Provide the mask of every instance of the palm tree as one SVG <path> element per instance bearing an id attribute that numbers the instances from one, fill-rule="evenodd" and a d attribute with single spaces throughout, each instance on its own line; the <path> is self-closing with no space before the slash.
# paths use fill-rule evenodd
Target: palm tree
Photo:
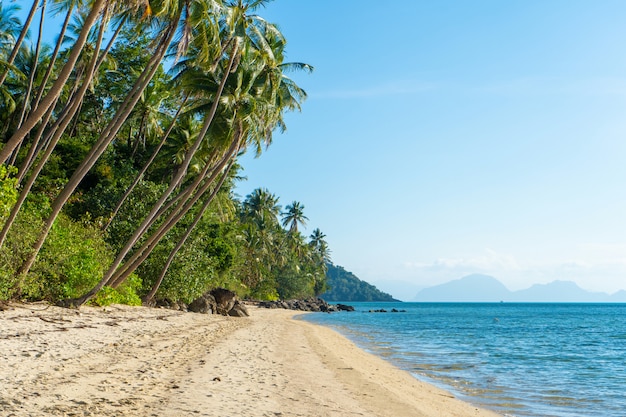
<path id="1" fill-rule="evenodd" d="M 278 224 L 278 217 L 281 208 L 278 204 L 278 197 L 274 194 L 270 193 L 266 188 L 258 188 L 253 191 L 246 199 L 243 203 L 243 215 L 244 221 L 251 221 L 259 225 L 271 225 Z"/>
<path id="2" fill-rule="evenodd" d="M 290 233 L 297 234 L 298 232 L 298 225 L 306 226 L 306 221 L 309 219 L 303 214 L 304 206 L 300 203 L 295 201 L 291 204 L 286 206 L 286 211 L 282 213 L 283 218 L 282 223 L 284 227 L 289 226 Z"/>
<path id="3" fill-rule="evenodd" d="M 325 263 L 330 262 L 330 253 L 327 242 L 325 241 L 326 235 L 321 232 L 319 228 L 315 228 L 310 236 L 310 240 L 309 244 L 319 256 L 321 260 Z"/>
<path id="4" fill-rule="evenodd" d="M 325 240 L 326 235 L 321 232 L 319 228 L 316 228 L 310 236 L 309 244 L 311 251 L 313 265 L 317 272 L 313 272 L 314 284 L 314 292 L 316 296 L 326 292 L 327 288 L 327 283 L 326 274 L 328 265 L 331 261 L 330 256 L 330 251 L 327 243 Z"/>
<path id="5" fill-rule="evenodd" d="M 43 95 L 50 76 L 51 76 L 62 45 L 64 41 L 66 31 L 70 22 L 74 8 L 78 0 L 67 0 L 69 1 L 55 2 L 52 7 L 54 12 L 57 13 L 66 10 L 66 14 L 57 39 L 54 50 L 50 56 L 47 70 L 42 80 L 36 97 L 32 106 L 33 109 L 37 108 Z M 42 123 L 47 125 L 47 119 Z"/>
<path id="6" fill-rule="evenodd" d="M 26 92 L 25 91 L 22 111 L 17 126 L 18 130 L 22 124 L 29 108 L 31 93 L 34 87 L 35 79 L 37 72 L 37 68 L 40 55 L 44 21 L 45 21 L 45 16 L 47 0 L 42 0 L 41 10 L 41 14 L 38 33 L 34 54 L 32 62 L 32 67 L 30 71 L 30 75 Z M 20 147 L 19 144 L 14 152 L 10 165 L 15 165 L 14 162 L 17 158 Z"/>
<path id="7" fill-rule="evenodd" d="M 182 10 L 176 8 L 174 16 L 168 16 L 165 21 L 165 25 L 159 35 L 159 40 L 156 50 L 124 101 L 118 109 L 115 116 L 102 131 L 98 139 L 53 203 L 51 213 L 34 245 L 32 252 L 19 269 L 18 273 L 23 274 L 29 271 L 49 232 L 56 217 L 60 214 L 61 210 L 79 184 L 116 136 L 121 127 L 140 98 L 141 94 L 156 72 L 176 32 Z M 84 34 L 84 30 L 89 24 L 90 14 L 85 20 L 85 26 L 81 32 L 79 39 L 89 34 Z M 52 93 L 48 93 L 37 112 L 41 110 L 47 98 Z M 0 152 L 0 158 L 7 147 L 8 143 Z M 100 0 L 95 0 L 94 9 Z"/>
<path id="8" fill-rule="evenodd" d="M 64 118 L 59 118 L 58 122 L 59 124 L 50 139 L 50 143 L 30 177 L 24 186 L 17 201 L 12 210 L 0 233 L 0 247 L 3 245 L 7 235 L 15 220 L 35 181 L 51 154 L 62 133 L 68 125 L 77 111 L 82 102 L 82 100 L 89 87 L 98 62 L 98 54 L 94 53 L 91 58 L 86 70 L 85 79 L 81 87 L 77 92 L 76 99 L 72 101 L 70 108 Z M 22 268 L 26 267 L 22 273 L 26 273 L 34 261 L 36 254 L 43 244 L 45 237 L 39 242 L 33 257 L 27 259 Z M 95 51 L 99 49 L 104 36 L 106 24 L 102 22 L 98 35 Z M 51 229 L 53 218 L 45 234 Z M 107 20 L 105 15 L 103 20 Z"/>
<path id="9" fill-rule="evenodd" d="M 212 122 L 220 100 L 216 99 L 209 113 L 205 119 L 203 126 L 198 138 L 186 155 L 182 165 L 178 170 L 175 176 L 171 179 L 169 187 L 155 204 L 142 223 L 135 231 L 129 240 L 119 253 L 113 263 L 104 275 L 102 280 L 90 291 L 78 300 L 70 300 L 70 302 L 77 301 L 79 306 L 85 302 L 111 281 L 119 266 L 135 244 L 153 222 L 165 202 L 184 177 L 191 160 L 201 144 Z M 108 133 L 107 140 L 99 140 L 86 160 L 77 171 L 76 180 L 67 183 L 73 187 L 69 193 L 63 193 L 63 204 L 65 203 L 82 178 L 108 146 L 121 126 L 121 122 L 117 122 L 112 130 L 113 134 Z M 179 19 L 184 15 L 189 18 L 194 15 L 188 8 L 201 3 L 189 3 L 184 1 L 177 7 L 173 7 L 172 10 L 167 9 L 175 3 L 165 3 L 163 10 L 170 11 L 175 15 L 168 27 L 167 35 L 162 38 L 165 42 L 161 42 L 160 47 L 165 48 L 153 56 L 159 58 L 154 63 L 160 63 L 179 23 Z M 139 99 L 139 94 L 144 90 L 156 71 L 157 66 L 153 65 L 147 73 L 148 66 L 140 78 L 143 82 L 135 89 L 133 98 L 127 98 L 127 102 L 123 103 L 118 113 L 123 109 L 124 115 L 118 119 L 124 122 Z M 231 52 L 230 57 L 215 97 L 219 97 L 237 56 L 238 42 L 235 42 Z M 219 6 L 215 1 L 202 4 L 205 6 L 209 5 L 214 14 L 218 12 Z M 182 24 L 183 29 L 189 26 L 185 20 Z M 31 258 L 29 268 L 35 258 Z M 186 37 L 183 32 L 182 40 Z M 41 247 L 42 242 L 37 246 Z"/>
<path id="10" fill-rule="evenodd" d="M 208 68 L 218 70 L 214 73 L 216 89 L 210 96 L 210 104 L 204 115 L 203 124 L 197 138 L 187 151 L 181 165 L 170 181 L 170 186 L 153 207 L 142 223 L 135 231 L 99 283 L 88 293 L 76 300 L 67 300 L 71 304 L 81 305 L 107 284 L 115 287 L 125 280 L 149 255 L 159 242 L 209 189 L 218 190 L 214 185 L 226 165 L 230 166 L 235 156 L 250 143 L 256 144 L 262 141 L 269 143 L 272 132 L 282 118 L 282 112 L 276 110 L 275 94 L 267 87 L 259 88 L 257 80 L 268 60 L 273 56 L 270 51 L 259 52 L 270 47 L 264 36 L 271 31 L 277 32 L 277 28 L 248 13 L 266 1 L 231 2 L 218 23 L 223 30 L 223 46 L 219 55 L 226 58 L 217 65 L 201 58 L 195 66 L 196 69 L 208 64 Z M 187 174 L 191 161 L 195 158 L 210 130 L 215 129 L 214 120 L 221 103 L 225 104 L 219 114 L 231 112 L 230 140 L 216 143 L 210 147 L 215 150 L 207 152 L 212 163 L 206 164 L 202 174 L 196 177 L 192 185 L 165 203 Z M 129 258 L 125 259 L 135 244 L 166 210 L 171 210 L 160 225 Z M 230 92 L 227 96 L 223 96 L 224 91 Z M 188 17 L 196 14 L 187 12 Z"/>
<path id="11" fill-rule="evenodd" d="M 83 48 L 87 42 L 89 34 L 93 25 L 100 16 L 103 9 L 108 4 L 108 0 L 94 0 L 92 4 L 89 12 L 85 20 L 85 24 L 80 34 L 56 80 L 36 110 L 29 115 L 21 126 L 11 137 L 0 151 L 0 163 L 5 163 L 16 148 L 44 116 L 51 106 L 55 104 L 74 68 Z"/>

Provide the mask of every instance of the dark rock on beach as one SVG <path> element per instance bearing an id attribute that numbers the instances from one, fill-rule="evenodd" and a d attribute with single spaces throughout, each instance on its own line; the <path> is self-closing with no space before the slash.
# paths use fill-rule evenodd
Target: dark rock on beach
<path id="1" fill-rule="evenodd" d="M 210 293 L 206 293 L 188 305 L 188 310 L 196 313 L 211 314 L 217 314 L 217 304 L 215 298 Z"/>
<path id="2" fill-rule="evenodd" d="M 204 294 L 200 297 L 189 304 L 188 311 L 206 314 L 220 314 L 225 316 L 244 317 L 250 316 L 249 315 L 247 308 L 238 298 L 235 292 L 222 288 L 216 288 Z"/>
<path id="3" fill-rule="evenodd" d="M 209 292 L 215 299 L 217 307 L 217 313 L 224 315 L 228 315 L 230 310 L 232 309 L 237 301 L 237 295 L 232 291 L 222 288 L 217 288 Z"/>
<path id="4" fill-rule="evenodd" d="M 308 298 L 310 299 L 294 300 L 262 301 L 258 303 L 258 307 L 269 308 L 277 308 L 300 311 L 321 312 L 354 311 L 354 308 L 350 306 L 339 304 L 336 306 L 328 304 L 327 302 L 320 298 Z"/>
<path id="5" fill-rule="evenodd" d="M 237 300 L 234 305 L 232 309 L 229 310 L 228 314 L 229 316 L 238 317 L 248 317 L 249 313 L 246 306 L 241 301 Z"/>

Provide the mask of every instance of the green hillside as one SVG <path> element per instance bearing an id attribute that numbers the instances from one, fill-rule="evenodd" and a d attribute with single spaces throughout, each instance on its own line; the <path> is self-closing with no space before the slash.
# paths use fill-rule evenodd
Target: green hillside
<path id="1" fill-rule="evenodd" d="M 327 301 L 397 301 L 390 295 L 379 290 L 374 286 L 358 278 L 353 274 L 340 266 L 336 266 L 332 264 L 328 264 L 327 279 L 327 284 L 330 289 L 325 293 L 321 295 L 321 298 Z"/>

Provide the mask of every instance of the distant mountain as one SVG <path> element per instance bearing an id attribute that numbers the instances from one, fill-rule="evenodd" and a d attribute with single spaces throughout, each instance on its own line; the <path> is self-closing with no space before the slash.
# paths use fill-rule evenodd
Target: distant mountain
<path id="1" fill-rule="evenodd" d="M 423 289 L 415 296 L 415 301 L 438 302 L 496 302 L 500 301 L 517 302 L 626 302 L 626 291 L 620 291 L 612 295 L 604 293 L 591 292 L 581 289 L 575 282 L 558 280 L 547 284 L 536 284 L 527 289 L 518 291 L 511 291 L 495 278 L 486 275 L 474 274 L 446 283 Z"/>
<path id="2" fill-rule="evenodd" d="M 446 302 L 481 302 L 500 301 L 509 298 L 511 292 L 501 283 L 497 279 L 486 275 L 474 274 L 446 283 L 424 289 L 419 292 L 416 297 L 415 301 Z"/>
<path id="3" fill-rule="evenodd" d="M 320 296 L 326 301 L 397 301 L 390 295 L 379 290 L 374 286 L 358 278 L 353 274 L 340 266 L 329 264 L 327 274 L 327 282 L 330 289 L 325 293 Z"/>
<path id="4" fill-rule="evenodd" d="M 586 291 L 578 287 L 576 283 L 569 281 L 562 281 L 558 280 L 547 284 L 536 284 L 527 289 L 518 291 L 512 293 L 511 300 L 514 301 L 554 302 L 604 302 L 608 301 L 609 295 L 604 293 L 594 293 Z"/>

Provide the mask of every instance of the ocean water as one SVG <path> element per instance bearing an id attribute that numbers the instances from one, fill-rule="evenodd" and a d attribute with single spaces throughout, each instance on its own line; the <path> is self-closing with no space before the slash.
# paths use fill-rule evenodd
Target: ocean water
<path id="1" fill-rule="evenodd" d="M 448 390 L 459 398 L 507 416 L 578 417 L 586 416 L 626 417 L 626 304 L 472 303 L 350 303 L 358 311 L 328 314 L 316 313 L 305 315 L 303 319 L 334 328 L 368 351 L 382 357 L 413 374 L 417 378 Z M 407 312 L 372 313 L 368 311 L 382 308 L 389 311 L 393 308 Z"/>

